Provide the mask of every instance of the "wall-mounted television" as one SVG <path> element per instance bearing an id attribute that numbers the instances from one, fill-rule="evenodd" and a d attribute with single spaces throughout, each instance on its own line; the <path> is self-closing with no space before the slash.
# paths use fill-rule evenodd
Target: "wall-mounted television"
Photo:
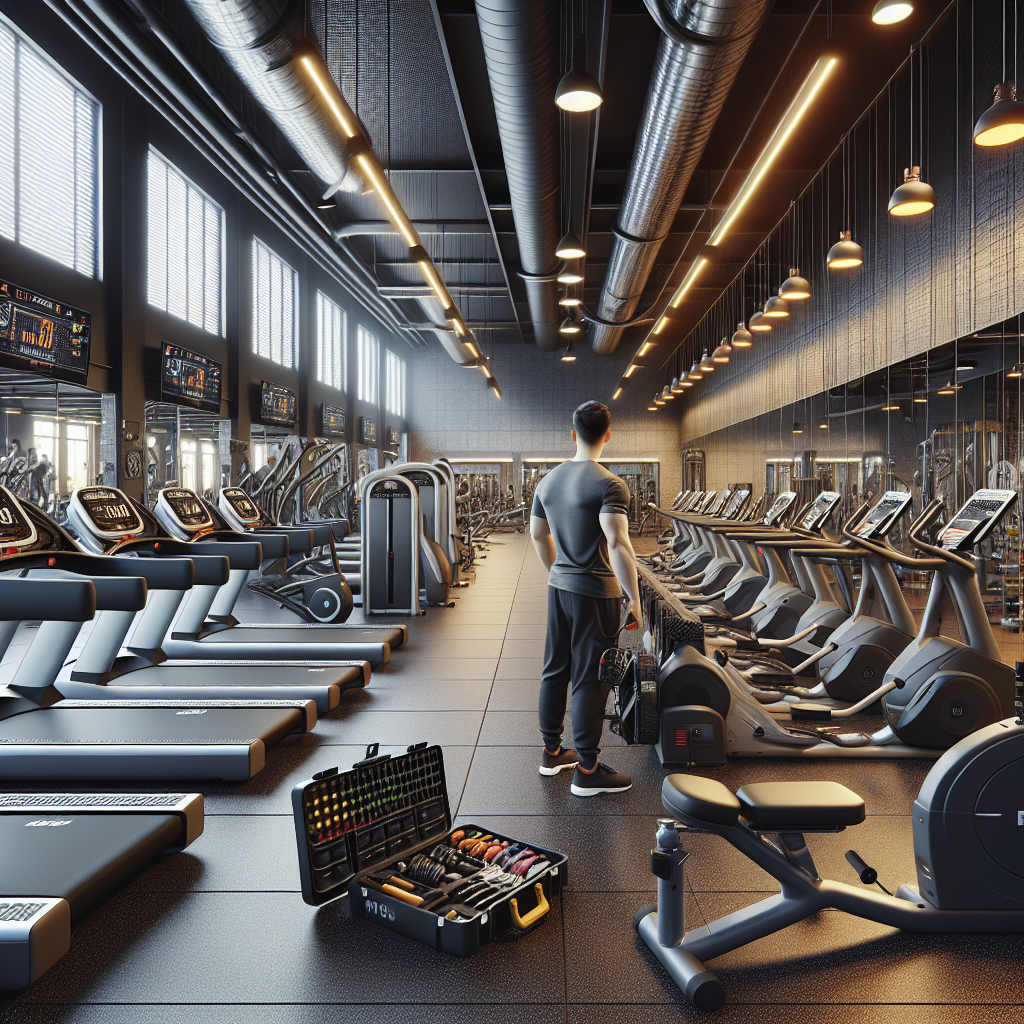
<path id="1" fill-rule="evenodd" d="M 347 436 L 347 416 L 345 410 L 323 402 L 321 408 L 321 435 L 326 438 L 334 437 L 343 438 Z"/>
<path id="2" fill-rule="evenodd" d="M 365 416 L 360 418 L 359 425 L 359 439 L 361 443 L 368 445 L 375 445 L 377 441 L 376 422 L 371 418 Z"/>
<path id="3" fill-rule="evenodd" d="M 397 448 L 400 440 L 400 435 L 398 429 L 392 425 L 387 428 L 387 443 L 389 448 Z"/>
<path id="4" fill-rule="evenodd" d="M 161 370 L 161 400 L 204 410 L 220 414 L 222 382 L 222 363 L 165 342 L 162 347 Z"/>
<path id="5" fill-rule="evenodd" d="M 91 323 L 91 313 L 21 287 L 5 280 L 0 280 L 0 365 L 16 369 L 41 372 L 51 377 L 84 384 L 88 378 Z"/>
<path id="6" fill-rule="evenodd" d="M 290 426 L 296 422 L 297 416 L 297 398 L 296 393 L 278 385 L 264 380 L 261 384 L 261 401 L 260 418 L 263 423 Z"/>

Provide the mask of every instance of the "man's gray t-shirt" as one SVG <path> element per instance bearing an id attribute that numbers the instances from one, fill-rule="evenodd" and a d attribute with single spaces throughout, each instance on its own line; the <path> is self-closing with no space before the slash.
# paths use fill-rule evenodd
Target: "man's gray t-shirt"
<path id="1" fill-rule="evenodd" d="M 610 565 L 606 541 L 598 519 L 601 513 L 628 515 L 630 493 L 624 481 L 599 464 L 591 461 L 568 461 L 555 467 L 539 481 L 534 494 L 532 516 L 546 520 L 556 546 L 557 556 L 549 574 L 549 586 L 593 598 L 620 597 L 621 588 Z"/>

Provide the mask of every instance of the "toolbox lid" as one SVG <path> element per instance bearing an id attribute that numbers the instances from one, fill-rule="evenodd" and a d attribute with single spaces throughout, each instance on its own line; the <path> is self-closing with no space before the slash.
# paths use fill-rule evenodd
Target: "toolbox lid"
<path id="1" fill-rule="evenodd" d="M 446 835 L 452 824 L 441 746 L 413 745 L 402 755 L 378 755 L 379 743 L 368 746 L 365 758 L 345 772 L 332 767 L 293 787 L 292 800 L 303 900 L 317 907 L 345 895 L 352 877 L 407 858 Z"/>

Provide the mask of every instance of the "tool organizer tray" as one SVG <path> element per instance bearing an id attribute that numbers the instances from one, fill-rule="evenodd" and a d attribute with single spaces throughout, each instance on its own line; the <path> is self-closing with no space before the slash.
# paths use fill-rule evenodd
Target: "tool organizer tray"
<path id="1" fill-rule="evenodd" d="M 466 824 L 453 831 L 441 748 L 424 743 L 411 747 L 402 756 L 378 755 L 376 743 L 367 749 L 367 757 L 345 772 L 330 768 L 293 787 L 292 800 L 303 900 L 316 907 L 348 895 L 353 916 L 369 920 L 457 957 L 473 955 L 479 947 L 512 927 L 523 934 L 542 922 L 566 881 L 566 855 L 519 842 L 512 837 L 490 832 L 482 825 Z"/>

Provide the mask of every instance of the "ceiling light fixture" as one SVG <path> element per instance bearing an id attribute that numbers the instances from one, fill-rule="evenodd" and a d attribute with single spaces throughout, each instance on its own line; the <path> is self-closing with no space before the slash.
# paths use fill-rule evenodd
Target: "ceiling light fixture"
<path id="1" fill-rule="evenodd" d="M 714 363 L 711 360 L 707 351 L 705 351 L 702 356 L 700 363 L 700 370 L 706 374 L 714 371 L 715 367 Z"/>
<path id="2" fill-rule="evenodd" d="M 671 383 L 671 390 L 673 394 L 677 395 L 683 393 L 683 386 L 680 382 L 678 377 L 674 377 Z"/>
<path id="3" fill-rule="evenodd" d="M 781 283 L 778 295 L 788 302 L 805 300 L 811 297 L 811 287 L 809 282 L 799 274 L 799 268 L 790 268 L 789 276 Z"/>
<path id="4" fill-rule="evenodd" d="M 792 434 L 803 434 L 803 427 L 799 421 L 794 421 L 792 429 Z"/>
<path id="5" fill-rule="evenodd" d="M 827 267 L 831 270 L 847 269 L 861 266 L 864 262 L 865 257 L 863 248 L 857 243 L 852 240 L 852 234 L 850 230 L 845 230 L 840 233 L 840 239 L 830 249 L 827 255 Z"/>
<path id="6" fill-rule="evenodd" d="M 920 178 L 920 167 L 916 164 L 911 168 L 905 168 L 904 182 L 895 189 L 888 203 L 888 211 L 891 216 L 902 217 L 910 217 L 920 215 L 930 211 L 936 206 L 937 198 L 934 189 Z"/>
<path id="7" fill-rule="evenodd" d="M 661 393 L 661 398 L 666 402 L 674 399 L 675 397 L 671 390 L 670 386 L 666 384 L 663 389 Z"/>
<path id="8" fill-rule="evenodd" d="M 656 325 L 652 332 L 655 335 L 659 335 L 664 328 L 669 322 L 668 317 L 662 316 Z"/>
<path id="9" fill-rule="evenodd" d="M 477 347 L 474 342 L 470 340 L 464 342 L 465 347 L 468 349 L 475 359 L 479 359 L 480 355 L 479 349 Z"/>
<path id="10" fill-rule="evenodd" d="M 692 263 L 684 278 L 672 299 L 670 305 L 674 308 L 678 308 L 688 291 L 703 268 L 709 261 L 708 257 L 702 255 Z"/>
<path id="11" fill-rule="evenodd" d="M 559 300 L 559 305 L 566 307 L 578 307 L 582 302 L 581 298 L 573 296 L 562 296 Z"/>
<path id="12" fill-rule="evenodd" d="M 649 340 L 644 342 L 637 354 L 638 357 L 643 357 L 653 346 L 654 348 L 654 343 Z"/>
<path id="13" fill-rule="evenodd" d="M 679 384 L 681 388 L 687 388 L 694 386 L 692 379 L 691 381 L 688 376 L 681 378 Z"/>
<path id="14" fill-rule="evenodd" d="M 583 276 L 577 271 L 566 268 L 557 275 L 557 282 L 564 284 L 577 284 L 583 282 Z"/>
<path id="15" fill-rule="evenodd" d="M 585 251 L 579 239 L 573 232 L 569 231 L 562 238 L 559 242 L 556 248 L 555 255 L 560 259 L 565 260 L 582 258 L 586 255 Z"/>
<path id="16" fill-rule="evenodd" d="M 573 320 L 571 316 L 567 316 L 563 320 L 559 328 L 559 332 L 563 335 L 569 335 L 573 336 L 582 332 L 582 325 L 577 321 Z"/>
<path id="17" fill-rule="evenodd" d="M 493 376 L 488 378 L 487 383 L 490 388 L 494 391 L 496 397 L 500 400 L 502 399 L 502 393 L 500 388 L 496 379 Z"/>
<path id="18" fill-rule="evenodd" d="M 655 394 L 654 402 L 655 406 L 663 406 L 667 403 L 661 396 L 661 392 Z"/>
<path id="19" fill-rule="evenodd" d="M 1007 81 L 996 86 L 994 90 L 994 102 L 981 116 L 975 126 L 973 138 L 976 145 L 984 147 L 997 147 L 1007 145 L 1024 138 L 1024 105 L 1017 100 L 1015 82 Z"/>
<path id="20" fill-rule="evenodd" d="M 657 411 L 657 405 L 653 404 L 647 407 L 648 412 L 649 411 Z"/>
<path id="21" fill-rule="evenodd" d="M 756 311 L 749 319 L 747 324 L 748 330 L 752 333 L 766 333 L 772 330 L 772 323 L 764 318 L 764 314 L 760 311 Z"/>
<path id="22" fill-rule="evenodd" d="M 570 343 L 561 357 L 560 361 L 567 363 L 575 362 L 577 359 L 576 355 L 572 352 L 573 345 Z"/>
<path id="23" fill-rule="evenodd" d="M 753 346 L 753 337 L 749 331 L 745 328 L 743 321 L 737 323 L 737 328 L 731 338 L 731 345 L 735 348 L 745 348 Z"/>
<path id="24" fill-rule="evenodd" d="M 899 407 L 898 403 L 894 400 L 887 400 L 885 404 L 884 403 L 882 407 L 882 411 L 890 412 L 893 411 L 899 411 Z"/>
<path id="25" fill-rule="evenodd" d="M 334 209 L 336 204 L 332 202 L 323 202 L 318 204 L 317 209 L 322 210 L 327 210 Z"/>
<path id="26" fill-rule="evenodd" d="M 1019 378 L 1024 376 L 1024 364 L 1017 362 L 1008 371 L 1006 375 L 1009 378 Z"/>
<path id="27" fill-rule="evenodd" d="M 630 364 L 627 369 L 623 375 L 623 379 L 629 379 L 638 368 L 638 364 Z"/>
<path id="28" fill-rule="evenodd" d="M 620 385 L 612 395 L 612 400 L 615 401 L 622 395 L 624 388 Z"/>
<path id="29" fill-rule="evenodd" d="M 585 8 L 578 9 L 574 2 L 569 8 L 570 18 L 568 33 L 571 40 L 571 61 L 570 70 L 563 76 L 556 89 L 555 100 L 557 107 L 569 113 L 580 113 L 593 111 L 602 104 L 603 98 L 599 84 L 586 70 L 586 40 L 584 20 Z"/>
<path id="30" fill-rule="evenodd" d="M 712 354 L 712 361 L 717 364 L 728 364 L 732 351 L 732 347 L 728 342 L 727 338 L 723 337 L 722 341 Z"/>
<path id="31" fill-rule="evenodd" d="M 688 374 L 688 380 L 695 381 L 703 379 L 703 375 L 698 361 L 695 359 Z"/>
<path id="32" fill-rule="evenodd" d="M 873 22 L 880 25 L 891 25 L 905 20 L 913 11 L 913 4 L 907 0 L 878 0 L 873 9 L 871 17 Z"/>
<path id="33" fill-rule="evenodd" d="M 764 317 L 771 319 L 782 319 L 790 316 L 790 310 L 786 300 L 778 296 L 771 296 L 765 304 L 763 311 Z"/>
<path id="34" fill-rule="evenodd" d="M 938 389 L 937 394 L 945 396 L 953 395 L 956 391 L 960 389 L 960 385 L 952 383 L 952 380 L 948 380 L 946 384 L 942 388 Z"/>
<path id="35" fill-rule="evenodd" d="M 828 424 L 827 417 L 818 424 L 819 429 L 823 430 L 827 430 L 829 426 Z"/>
<path id="36" fill-rule="evenodd" d="M 915 395 L 913 400 L 915 403 L 922 404 L 926 404 L 928 400 L 926 392 L 920 392 Z"/>

